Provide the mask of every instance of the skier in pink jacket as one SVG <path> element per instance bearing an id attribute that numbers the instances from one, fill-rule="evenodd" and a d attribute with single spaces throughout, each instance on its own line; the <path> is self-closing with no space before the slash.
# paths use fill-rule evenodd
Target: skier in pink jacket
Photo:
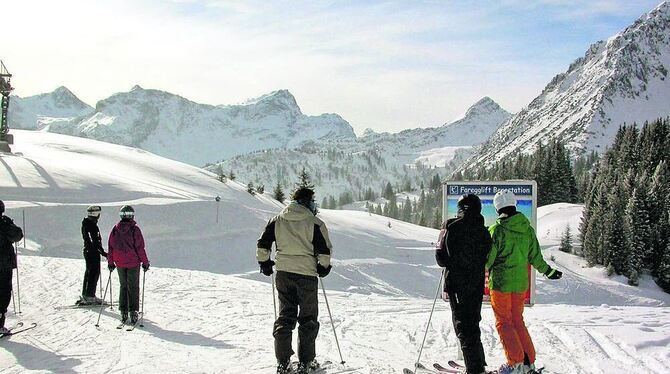
<path id="1" fill-rule="evenodd" d="M 120 209 L 121 220 L 114 227 L 109 235 L 108 246 L 108 267 L 110 272 L 117 268 L 120 282 L 119 297 L 119 309 L 121 313 L 121 322 L 126 323 L 130 313 L 130 323 L 134 324 L 138 322 L 139 298 L 139 272 L 140 264 L 145 273 L 149 268 L 149 262 L 145 250 L 145 244 L 142 233 L 134 220 L 134 209 L 127 205 Z"/>

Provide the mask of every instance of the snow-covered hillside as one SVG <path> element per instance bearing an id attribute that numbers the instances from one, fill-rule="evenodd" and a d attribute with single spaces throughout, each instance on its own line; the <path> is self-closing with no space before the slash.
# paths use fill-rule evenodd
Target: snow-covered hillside
<path id="1" fill-rule="evenodd" d="M 281 210 L 281 205 L 266 194 L 253 196 L 247 193 L 244 185 L 235 182 L 221 183 L 209 172 L 181 163 L 162 158 L 142 150 L 80 138 L 42 132 L 13 131 L 15 137 L 14 154 L 2 154 L 0 193 L 12 216 L 20 219 L 25 209 L 28 243 L 26 255 L 52 256 L 77 258 L 81 256 L 80 226 L 86 205 L 94 203 L 104 205 L 100 225 L 104 237 L 118 219 L 117 213 L 119 206 L 129 203 L 136 207 L 138 222 L 146 236 L 149 254 L 156 266 L 259 277 L 255 257 L 256 240 L 268 219 Z M 387 218 L 360 212 L 323 211 L 321 215 L 328 223 L 335 248 L 335 269 L 329 278 L 333 288 L 364 293 L 374 292 L 396 295 L 430 295 L 430 291 L 423 289 L 422 282 L 435 280 L 435 275 L 426 273 L 433 265 L 431 243 L 438 236 L 436 231 L 393 220 L 390 228 Z M 396 278 L 397 273 L 407 274 L 407 279 Z M 221 196 L 220 204 L 215 203 L 215 196 Z"/>
<path id="2" fill-rule="evenodd" d="M 397 186 L 407 181 L 415 188 L 438 173 L 443 177 L 474 153 L 475 147 L 485 141 L 511 115 L 490 98 L 485 97 L 470 107 L 462 118 L 438 127 L 413 129 L 395 133 L 376 133 L 369 129 L 358 139 L 333 143 L 311 143 L 295 149 L 274 149 L 238 156 L 210 166 L 208 170 L 215 171 L 221 168 L 225 174 L 234 171 L 240 181 L 273 186 L 279 182 L 286 187 L 290 186 L 304 167 L 312 178 L 318 192 L 322 195 L 332 195 L 337 199 L 342 192 L 349 191 L 355 198 L 369 187 L 378 193 L 388 181 Z"/>
<path id="3" fill-rule="evenodd" d="M 80 100 L 70 91 L 65 87 L 60 87 L 52 92 L 23 98 L 16 96 L 10 96 L 9 115 L 9 127 L 13 128 L 33 130 L 43 128 L 57 122 L 66 122 L 71 121 L 78 117 L 84 116 L 92 113 L 94 109 Z"/>
<path id="4" fill-rule="evenodd" d="M 300 110 L 293 95 L 286 90 L 279 90 L 239 105 L 225 105 L 215 106 L 196 103 L 179 96 L 164 91 L 144 89 L 136 85 L 131 91 L 117 94 L 97 103 L 95 111 L 86 117 L 50 125 L 48 131 L 91 138 L 118 144 L 137 147 L 171 159 L 199 166 L 209 162 L 264 149 L 295 147 L 312 140 L 331 141 L 356 138 L 352 127 L 337 114 L 323 114 L 319 116 L 305 116 Z M 198 152 L 192 151 L 195 143 L 198 147 Z"/>
<path id="5" fill-rule="evenodd" d="M 262 195 L 250 196 L 238 182 L 219 183 L 210 173 L 139 150 L 85 139 L 46 133 L 15 131 L 15 155 L 1 154 L 3 182 L 0 192 L 8 207 L 7 214 L 20 222 L 25 210 L 27 246 L 20 245 L 21 315 L 9 314 L 8 325 L 20 320 L 39 323 L 37 329 L 0 340 L 0 371 L 10 373 L 39 372 L 126 372 L 130 373 L 181 372 L 272 373 L 275 365 L 272 349 L 273 298 L 269 279 L 258 274 L 254 256 L 255 241 L 266 220 L 280 209 L 279 204 Z M 324 210 L 320 215 L 331 229 L 335 260 L 333 273 L 324 280 L 347 366 L 335 367 L 327 373 L 392 373 L 412 364 L 416 358 L 440 272 L 434 263 L 431 241 L 437 237 L 437 231 L 391 220 L 362 212 Z M 644 277 L 640 287 L 628 286 L 624 279 L 605 277 L 603 268 L 584 269 L 579 259 L 550 248 L 543 253 L 550 263 L 566 273 L 561 281 L 538 280 L 538 305 L 525 311 L 526 320 L 538 348 L 538 363 L 547 367 L 549 373 L 664 373 L 670 371 L 670 297 Z M 79 224 L 87 203 L 103 204 L 100 226 L 105 237 L 115 220 L 118 206 L 129 202 L 136 207 L 137 219 L 145 234 L 153 267 L 146 275 L 145 328 L 130 332 L 115 330 L 117 311 L 105 310 L 96 329 L 97 310 L 58 309 L 78 298 L 83 270 Z M 457 346 L 447 305 L 439 302 L 423 353 L 425 363 L 455 358 Z M 538 209 L 541 242 L 552 247 L 567 221 L 577 223 L 582 207 L 563 203 Z M 483 307 L 482 336 L 489 365 L 500 364 L 504 359 L 490 307 Z M 320 321 L 322 325 L 317 344 L 317 359 L 339 362 L 327 313 L 322 307 Z M 217 224 L 215 195 L 222 197 Z"/>
<path id="6" fill-rule="evenodd" d="M 670 78 L 668 74 L 670 67 L 670 2 L 666 1 L 621 32 L 607 40 L 592 45 L 583 57 L 576 60 L 565 73 L 558 74 L 529 105 L 510 119 L 490 138 L 472 164 L 489 163 L 516 152 L 531 152 L 539 142 L 545 143 L 550 139 L 562 139 L 577 154 L 593 150 L 602 152 L 612 141 L 619 126 L 625 123 L 642 123 L 670 115 Z"/>

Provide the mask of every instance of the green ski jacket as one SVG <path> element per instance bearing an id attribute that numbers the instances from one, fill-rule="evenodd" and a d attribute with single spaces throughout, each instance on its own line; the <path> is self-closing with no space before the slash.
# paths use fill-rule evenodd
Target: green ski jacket
<path id="1" fill-rule="evenodd" d="M 524 292 L 528 289 L 529 277 L 527 267 L 530 262 L 540 273 L 545 273 L 549 267 L 543 258 L 535 232 L 527 218 L 520 212 L 509 217 L 499 218 L 489 229 L 493 244 L 485 267 L 489 272 L 489 289 L 501 292 Z"/>

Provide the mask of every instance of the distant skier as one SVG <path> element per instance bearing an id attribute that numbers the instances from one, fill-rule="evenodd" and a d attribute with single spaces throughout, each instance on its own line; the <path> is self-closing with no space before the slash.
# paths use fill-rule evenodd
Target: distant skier
<path id="1" fill-rule="evenodd" d="M 14 224 L 11 218 L 4 215 L 5 209 L 4 201 L 0 200 L 0 334 L 10 333 L 5 326 L 5 318 L 12 294 L 12 284 L 13 270 L 17 268 L 17 258 L 13 243 L 20 241 L 23 237 L 23 233 L 22 229 Z"/>
<path id="2" fill-rule="evenodd" d="M 484 224 L 484 218 L 481 214 L 481 202 L 478 196 L 473 194 L 461 196 L 457 204 L 458 210 L 457 217 L 448 219 L 442 226 L 435 255 L 438 265 L 445 268 L 446 273 L 445 290 L 449 297 L 454 329 L 459 340 L 464 357 L 467 374 L 476 374 L 485 373 L 486 360 L 480 336 L 481 309 L 484 291 L 485 265 L 491 246 L 491 238 Z"/>
<path id="3" fill-rule="evenodd" d="M 486 266 L 489 271 L 489 284 L 492 308 L 496 318 L 496 326 L 508 362 L 499 368 L 498 374 L 511 374 L 534 373 L 536 353 L 534 346 L 523 319 L 524 300 L 529 282 L 528 267 L 529 263 L 550 279 L 560 279 L 563 273 L 551 268 L 543 258 L 535 232 L 527 218 L 516 210 L 516 198 L 513 192 L 501 189 L 494 197 L 494 205 L 499 217 L 496 223 L 489 228 L 493 242 Z"/>
<path id="4" fill-rule="evenodd" d="M 84 243 L 83 253 L 86 264 L 81 297 L 77 304 L 81 305 L 96 304 L 104 303 L 102 299 L 96 297 L 96 291 L 100 273 L 100 256 L 108 257 L 102 246 L 102 238 L 98 226 L 98 222 L 101 212 L 101 206 L 89 206 L 87 209 L 87 217 L 83 218 L 81 230 Z"/>
<path id="5" fill-rule="evenodd" d="M 120 210 L 120 220 L 111 231 L 108 242 L 108 267 L 110 272 L 117 268 L 120 283 L 119 296 L 119 309 L 121 313 L 121 321 L 126 324 L 130 313 L 130 323 L 134 324 L 138 322 L 139 298 L 139 274 L 140 265 L 145 272 L 149 270 L 150 265 L 145 250 L 145 244 L 142 233 L 134 220 L 134 210 L 131 206 L 125 205 Z"/>
<path id="6" fill-rule="evenodd" d="M 291 203 L 276 216 L 269 221 L 257 243 L 257 258 L 262 273 L 267 276 L 272 276 L 274 263 L 270 258 L 272 243 L 276 241 L 276 286 L 279 296 L 279 315 L 274 325 L 275 353 L 278 363 L 277 374 L 291 373 L 290 358 L 293 354 L 292 345 L 292 333 L 298 321 L 299 325 L 298 332 L 298 354 L 299 364 L 296 373 L 301 374 L 315 370 L 320 366 L 315 359 L 315 341 L 319 331 L 318 312 L 318 277 L 326 277 L 332 268 L 330 261 L 332 248 L 325 223 L 315 216 L 318 212 L 314 197 L 314 192 L 311 188 L 299 188 L 293 193 Z"/>

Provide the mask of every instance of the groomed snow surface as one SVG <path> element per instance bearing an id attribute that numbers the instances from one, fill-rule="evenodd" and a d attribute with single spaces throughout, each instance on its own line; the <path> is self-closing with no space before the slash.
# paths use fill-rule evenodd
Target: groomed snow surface
<path id="1" fill-rule="evenodd" d="M 258 274 L 254 256 L 255 241 L 267 219 L 281 208 L 267 196 L 251 196 L 236 182 L 220 183 L 209 173 L 141 151 L 89 140 L 52 134 L 15 131 L 15 155 L 0 155 L 0 196 L 8 205 L 8 214 L 20 223 L 25 210 L 28 241 L 20 246 L 21 316 L 14 314 L 10 305 L 9 326 L 18 320 L 39 323 L 35 330 L 0 340 L 0 372 L 163 373 L 190 372 L 225 373 L 273 373 L 275 367 L 272 336 L 273 308 L 270 280 Z M 416 360 L 441 270 L 434 266 L 432 247 L 437 231 L 362 212 L 324 210 L 321 215 L 331 231 L 336 261 L 334 271 L 324 281 L 346 364 L 327 372 L 396 373 Z M 582 259 L 555 249 L 566 223 L 576 232 L 582 206 L 557 204 L 538 209 L 538 231 L 548 263 L 564 271 L 563 280 L 550 281 L 538 276 L 538 305 L 526 310 L 525 319 L 538 351 L 538 364 L 553 373 L 670 373 L 670 295 L 661 292 L 648 277 L 637 287 L 628 286 L 623 278 L 605 276 L 602 268 L 585 268 Z M 103 310 L 99 328 L 95 327 L 98 309 L 58 309 L 75 301 L 79 293 L 84 270 L 79 230 L 86 204 L 97 203 L 104 205 L 100 228 L 106 240 L 119 206 L 129 202 L 137 208 L 137 220 L 146 235 L 152 268 L 146 275 L 145 327 L 131 332 L 116 329 L 118 316 L 116 308 Z M 445 362 L 456 357 L 457 346 L 448 305 L 439 300 L 421 360 L 428 365 L 435 361 Z M 490 367 L 499 366 L 504 359 L 490 306 L 483 307 L 482 338 Z M 321 294 L 321 330 L 317 343 L 317 359 L 340 362 L 327 313 Z M 218 221 L 213 196 L 221 196 Z M 118 290 L 118 280 L 113 272 L 114 296 Z M 109 273 L 105 268 L 102 274 L 104 283 Z"/>

